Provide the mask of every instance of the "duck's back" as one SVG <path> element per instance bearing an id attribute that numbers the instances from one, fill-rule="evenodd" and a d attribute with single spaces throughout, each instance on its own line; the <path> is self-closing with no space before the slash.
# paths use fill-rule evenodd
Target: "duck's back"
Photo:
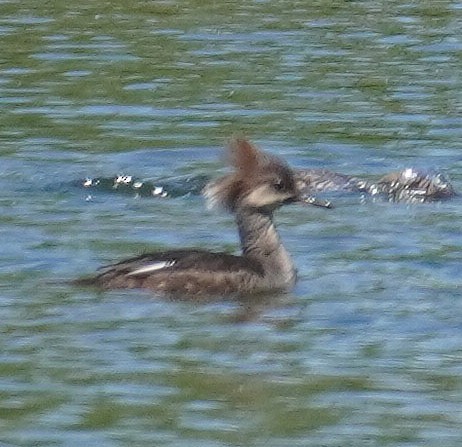
<path id="1" fill-rule="evenodd" d="M 173 296 L 201 296 L 238 294 L 254 292 L 263 287 L 264 279 L 264 271 L 258 263 L 245 257 L 199 250 L 174 250 L 154 253 L 148 253 L 114 264 L 103 267 L 98 275 L 92 278 L 80 280 L 80 284 L 91 285 L 105 289 L 124 288 L 146 288 L 162 294 Z"/>

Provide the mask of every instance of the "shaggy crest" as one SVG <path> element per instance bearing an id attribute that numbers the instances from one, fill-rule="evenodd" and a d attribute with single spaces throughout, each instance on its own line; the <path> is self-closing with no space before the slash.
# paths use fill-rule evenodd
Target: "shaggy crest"
<path id="1" fill-rule="evenodd" d="M 228 147 L 229 162 L 235 171 L 207 184 L 203 191 L 209 208 L 220 206 L 229 211 L 233 212 L 244 197 L 262 185 L 273 184 L 276 194 L 283 195 L 286 190 L 289 195 L 293 195 L 295 190 L 295 184 L 292 172 L 285 162 L 274 156 L 264 153 L 245 139 L 234 139 Z"/>

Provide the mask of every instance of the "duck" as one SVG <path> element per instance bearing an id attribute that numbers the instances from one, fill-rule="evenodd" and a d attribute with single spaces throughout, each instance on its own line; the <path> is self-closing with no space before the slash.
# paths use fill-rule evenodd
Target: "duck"
<path id="1" fill-rule="evenodd" d="M 275 211 L 284 205 L 299 203 L 331 208 L 330 202 L 320 201 L 313 197 L 301 197 L 294 171 L 281 158 L 260 149 L 246 139 L 235 137 L 228 146 L 228 156 L 232 172 L 208 183 L 202 192 L 211 208 L 221 207 L 233 215 L 238 229 L 241 251 L 239 255 L 193 248 L 167 250 L 144 254 L 102 267 L 96 275 L 78 280 L 76 284 L 107 289 L 147 289 L 155 293 L 170 297 L 192 298 L 218 296 L 243 295 L 290 290 L 296 282 L 297 270 L 289 253 L 282 243 L 273 219 Z"/>

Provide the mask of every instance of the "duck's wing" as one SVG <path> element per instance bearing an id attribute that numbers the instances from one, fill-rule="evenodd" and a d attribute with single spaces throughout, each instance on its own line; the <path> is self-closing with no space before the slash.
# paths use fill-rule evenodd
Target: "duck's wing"
<path id="1" fill-rule="evenodd" d="M 89 285 L 108 289 L 119 288 L 145 288 L 172 295 L 193 294 L 224 294 L 239 292 L 240 287 L 249 286 L 249 282 L 264 275 L 260 265 L 243 257 L 224 253 L 217 253 L 198 250 L 176 250 L 152 253 L 148 253 L 113 264 L 102 267 L 98 276 L 77 281 L 81 285 Z"/>
<path id="2" fill-rule="evenodd" d="M 150 274 L 157 272 L 168 271 L 172 272 L 190 269 L 220 271 L 224 270 L 229 271 L 238 271 L 242 269 L 250 269 L 258 273 L 262 273 L 260 266 L 241 256 L 237 256 L 226 253 L 219 253 L 202 250 L 190 249 L 192 250 L 174 250 L 150 253 L 146 253 L 136 257 L 127 259 L 114 264 L 107 265 L 100 268 L 102 274 L 111 271 L 125 274 L 131 276 L 138 276 Z"/>

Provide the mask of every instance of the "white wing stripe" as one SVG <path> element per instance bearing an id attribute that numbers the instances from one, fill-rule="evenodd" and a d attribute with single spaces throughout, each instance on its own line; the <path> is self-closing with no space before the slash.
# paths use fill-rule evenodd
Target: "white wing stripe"
<path id="1" fill-rule="evenodd" d="M 161 262 L 156 262 L 139 268 L 127 274 L 127 276 L 134 276 L 143 274 L 159 270 L 173 266 L 175 263 L 175 261 L 159 261 Z"/>

